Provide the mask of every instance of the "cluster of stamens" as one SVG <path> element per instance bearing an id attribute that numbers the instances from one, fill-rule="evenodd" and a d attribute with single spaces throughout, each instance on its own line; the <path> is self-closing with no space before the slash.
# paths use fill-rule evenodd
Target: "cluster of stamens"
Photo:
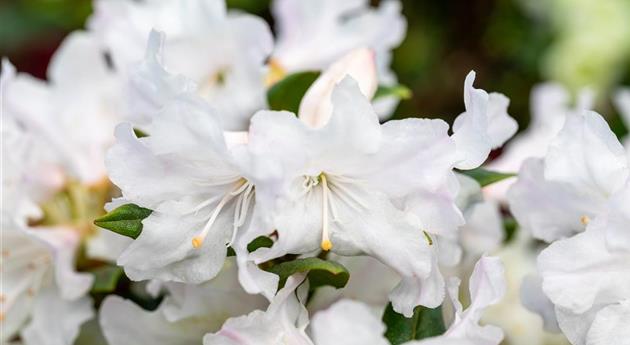
<path id="1" fill-rule="evenodd" d="M 209 219 L 200 233 L 192 238 L 192 246 L 196 249 L 201 247 L 212 226 L 225 206 L 234 199 L 236 199 L 235 204 L 232 238 L 229 243 L 233 242 L 238 230 L 246 221 L 249 209 L 254 196 L 254 185 L 244 179 L 240 179 L 235 184 L 234 188 L 225 193 L 214 209 Z M 211 198 L 198 205 L 195 209 L 195 213 L 216 201 L 216 198 Z"/>

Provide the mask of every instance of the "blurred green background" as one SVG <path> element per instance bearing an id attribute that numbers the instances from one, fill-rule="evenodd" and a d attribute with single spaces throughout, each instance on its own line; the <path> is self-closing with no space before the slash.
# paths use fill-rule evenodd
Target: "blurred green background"
<path id="1" fill-rule="evenodd" d="M 511 98 L 510 112 L 524 128 L 529 119 L 529 95 L 533 85 L 546 80 L 557 80 L 573 90 L 589 85 L 599 93 L 597 109 L 612 118 L 613 124 L 618 122 L 610 102 L 611 93 L 619 85 L 630 85 L 630 0 L 462 0 L 446 1 L 424 0 L 403 0 L 403 10 L 409 24 L 406 41 L 395 51 L 393 64 L 401 83 L 413 89 L 413 98 L 400 104 L 396 117 L 416 116 L 445 118 L 450 121 L 463 110 L 462 92 L 464 76 L 471 68 L 478 72 L 476 85 L 490 91 L 500 91 Z M 4 0 L 0 2 L 0 55 L 9 57 L 19 70 L 43 77 L 49 58 L 65 35 L 72 30 L 82 28 L 91 10 L 91 2 L 84 0 Z M 272 23 L 267 0 L 228 0 L 228 5 L 260 15 Z"/>

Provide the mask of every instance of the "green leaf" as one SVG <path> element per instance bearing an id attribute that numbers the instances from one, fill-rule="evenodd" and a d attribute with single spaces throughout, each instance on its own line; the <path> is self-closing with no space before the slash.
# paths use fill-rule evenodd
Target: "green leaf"
<path id="1" fill-rule="evenodd" d="M 135 239 L 140 235 L 143 226 L 141 221 L 152 213 L 153 211 L 133 204 L 125 204 L 115 209 L 99 218 L 94 221 L 94 224 L 102 228 L 107 229 L 122 235 Z"/>
<path id="2" fill-rule="evenodd" d="M 390 303 L 387 307 L 382 318 L 387 328 L 384 336 L 389 340 L 392 345 L 398 345 L 413 340 L 417 340 L 440 335 L 445 332 L 445 328 L 442 313 L 441 306 L 434 309 L 419 306 L 415 308 L 412 318 L 407 318 L 400 314 L 396 313 Z"/>
<path id="3" fill-rule="evenodd" d="M 90 272 L 94 275 L 94 280 L 91 291 L 94 293 L 108 293 L 114 291 L 120 278 L 121 278 L 124 270 L 120 267 L 111 265 L 107 265 L 95 269 Z"/>
<path id="4" fill-rule="evenodd" d="M 506 217 L 503 222 L 504 229 L 505 233 L 504 244 L 507 244 L 511 242 L 515 237 L 518 230 L 518 224 L 515 218 L 511 217 Z"/>
<path id="5" fill-rule="evenodd" d="M 258 237 L 248 244 L 247 248 L 250 253 L 251 253 L 260 248 L 270 248 L 273 244 L 274 243 L 272 239 L 266 236 L 260 236 Z"/>
<path id="6" fill-rule="evenodd" d="M 318 78 L 320 72 L 310 72 L 301 72 L 289 75 L 272 86 L 267 93 L 267 98 L 270 109 L 275 110 L 283 110 L 290 111 L 297 114 L 301 100 L 304 95 L 313 82 Z"/>
<path id="7" fill-rule="evenodd" d="M 375 94 L 372 100 L 377 100 L 377 99 L 386 97 L 393 96 L 403 100 L 411 98 L 413 92 L 409 88 L 403 85 L 393 85 L 391 86 L 379 85 Z"/>
<path id="8" fill-rule="evenodd" d="M 259 248 L 263 247 L 268 248 L 272 246 L 274 241 L 270 238 L 266 236 L 259 236 L 252 241 L 248 244 L 247 248 L 249 253 L 253 252 Z M 236 256 L 236 254 L 233 248 L 228 246 L 227 251 L 227 256 L 229 257 Z"/>
<path id="9" fill-rule="evenodd" d="M 338 288 L 342 288 L 347 284 L 349 277 L 349 273 L 344 266 L 336 262 L 313 257 L 311 258 L 298 259 L 281 263 L 268 268 L 267 270 L 280 276 L 279 290 L 285 285 L 287 278 L 296 273 L 304 272 L 308 272 L 308 277 L 311 289 L 321 286 L 329 285 Z"/>
<path id="10" fill-rule="evenodd" d="M 493 171 L 488 170 L 481 168 L 478 168 L 470 170 L 462 170 L 457 172 L 468 176 L 474 179 L 483 187 L 503 180 L 511 177 L 518 176 L 514 173 L 504 173 Z"/>

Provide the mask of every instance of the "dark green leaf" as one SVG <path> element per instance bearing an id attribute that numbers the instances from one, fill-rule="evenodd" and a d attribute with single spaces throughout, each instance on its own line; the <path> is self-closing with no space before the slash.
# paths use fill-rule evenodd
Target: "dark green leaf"
<path id="1" fill-rule="evenodd" d="M 273 244 L 273 240 L 270 238 L 266 236 L 260 236 L 258 237 L 248 244 L 247 248 L 250 253 L 260 248 L 270 248 Z"/>
<path id="2" fill-rule="evenodd" d="M 504 244 L 510 243 L 515 237 L 517 230 L 518 224 L 514 218 L 510 217 L 506 217 L 503 222 L 504 229 L 505 233 Z"/>
<path id="3" fill-rule="evenodd" d="M 110 230 L 122 235 L 135 239 L 140 235 L 143 226 L 141 221 L 152 213 L 153 211 L 133 204 L 126 204 L 115 209 L 94 221 L 94 224 L 102 228 Z"/>
<path id="4" fill-rule="evenodd" d="M 271 110 L 283 110 L 290 111 L 297 114 L 301 100 L 304 95 L 313 82 L 318 78 L 320 72 L 301 72 L 289 75 L 288 75 L 270 88 L 267 93 L 267 99 Z"/>
<path id="5" fill-rule="evenodd" d="M 92 288 L 92 292 L 97 293 L 108 293 L 114 291 L 116 288 L 116 286 L 123 273 L 123 269 L 120 267 L 111 265 L 107 265 L 95 269 L 90 272 L 94 275 L 94 280 Z"/>
<path id="6" fill-rule="evenodd" d="M 274 241 L 270 238 L 265 236 L 259 236 L 252 241 L 248 244 L 247 248 L 249 253 L 253 252 L 259 248 L 263 247 L 268 248 L 272 246 Z M 235 256 L 236 254 L 233 248 L 228 246 L 227 251 L 227 256 L 230 257 Z"/>
<path id="7" fill-rule="evenodd" d="M 420 306 L 416 307 L 412 318 L 407 318 L 400 314 L 396 313 L 390 303 L 387 307 L 382 318 L 387 328 L 384 336 L 389 340 L 392 345 L 398 345 L 413 340 L 417 340 L 440 335 L 444 333 L 445 331 L 441 307 L 433 309 Z"/>
<path id="8" fill-rule="evenodd" d="M 286 282 L 287 278 L 296 273 L 304 272 L 308 272 L 308 276 L 311 289 L 321 286 L 327 285 L 337 288 L 341 288 L 345 286 L 349 278 L 349 273 L 344 266 L 336 262 L 313 257 L 311 258 L 298 259 L 278 264 L 267 269 L 267 270 L 280 276 L 279 289 L 283 287 Z"/>
<path id="9" fill-rule="evenodd" d="M 403 85 L 393 85 L 391 86 L 379 85 L 375 94 L 373 100 L 390 96 L 394 96 L 398 98 L 403 100 L 411 98 L 412 94 L 410 89 Z"/>
<path id="10" fill-rule="evenodd" d="M 459 171 L 459 173 L 466 175 L 474 179 L 483 187 L 503 180 L 517 175 L 513 173 L 504 173 L 492 171 L 481 168 L 475 168 L 477 169 Z"/>

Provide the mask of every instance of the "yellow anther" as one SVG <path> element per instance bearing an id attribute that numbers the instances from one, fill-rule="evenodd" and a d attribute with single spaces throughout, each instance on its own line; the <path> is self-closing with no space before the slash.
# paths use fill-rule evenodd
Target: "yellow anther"
<path id="1" fill-rule="evenodd" d="M 584 225 L 588 225 L 590 221 L 590 218 L 588 216 L 584 215 L 580 217 L 580 222 Z"/>
<path id="2" fill-rule="evenodd" d="M 199 236 L 194 236 L 192 240 L 192 246 L 196 249 L 200 248 L 202 246 L 203 240 L 204 239 Z"/>
<path id="3" fill-rule="evenodd" d="M 321 246 L 322 250 L 327 251 L 331 250 L 332 248 L 332 242 L 329 240 L 324 240 L 323 242 L 322 240 Z"/>
<path id="4" fill-rule="evenodd" d="M 267 75 L 265 79 L 265 86 L 270 87 L 285 77 L 287 73 L 283 66 L 276 60 L 272 58 L 268 64 L 269 69 Z"/>

